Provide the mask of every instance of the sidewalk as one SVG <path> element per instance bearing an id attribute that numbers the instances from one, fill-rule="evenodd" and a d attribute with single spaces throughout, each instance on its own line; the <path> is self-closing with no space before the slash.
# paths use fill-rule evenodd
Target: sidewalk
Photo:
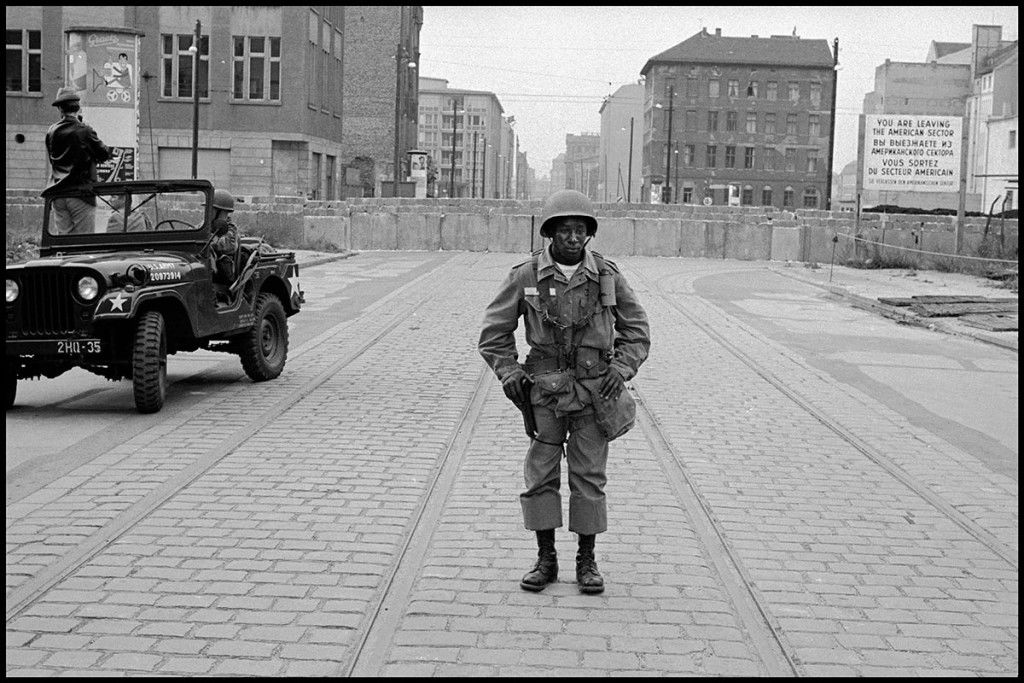
<path id="1" fill-rule="evenodd" d="M 880 302 L 878 298 L 904 298 L 929 295 L 962 296 L 983 296 L 989 298 L 1018 298 L 1018 293 L 984 277 L 930 270 L 898 269 L 860 269 L 837 265 L 832 267 L 825 264 L 812 269 L 806 264 L 797 262 L 772 263 L 771 269 L 779 274 L 811 284 L 849 301 L 855 306 L 870 310 L 903 323 L 924 327 L 949 334 L 968 337 L 1016 351 L 1018 350 L 1018 331 L 990 331 L 969 325 L 955 317 L 922 317 L 905 307 L 889 305 Z"/>

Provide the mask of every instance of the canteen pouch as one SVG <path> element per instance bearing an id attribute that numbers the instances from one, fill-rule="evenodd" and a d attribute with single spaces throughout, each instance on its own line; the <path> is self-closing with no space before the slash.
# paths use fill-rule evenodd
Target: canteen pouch
<path id="1" fill-rule="evenodd" d="M 593 406 L 596 425 L 603 436 L 610 442 L 626 433 L 635 426 L 636 412 L 636 406 L 635 401 L 628 389 L 624 388 L 616 399 L 603 399 L 596 390 L 592 392 Z"/>

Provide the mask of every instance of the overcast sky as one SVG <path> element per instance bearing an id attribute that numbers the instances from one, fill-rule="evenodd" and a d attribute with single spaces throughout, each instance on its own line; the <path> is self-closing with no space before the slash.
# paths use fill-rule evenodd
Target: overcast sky
<path id="1" fill-rule="evenodd" d="M 886 60 L 924 62 L 931 41 L 970 43 L 972 24 L 1002 25 L 1004 39 L 1017 39 L 1018 8 L 1011 6 L 918 7 L 914 6 L 838 7 L 811 6 L 643 7 L 529 6 L 457 7 L 426 5 L 421 36 L 420 76 L 447 79 L 450 87 L 491 91 L 499 97 L 507 115 L 514 115 L 522 149 L 539 175 L 548 175 L 552 159 L 564 150 L 566 133 L 599 132 L 601 99 L 626 83 L 636 82 L 646 61 L 697 33 L 703 27 L 730 36 L 793 34 L 808 39 L 840 40 L 834 171 L 856 158 L 857 117 L 862 111 L 864 94 L 873 90 L 875 68 Z"/>

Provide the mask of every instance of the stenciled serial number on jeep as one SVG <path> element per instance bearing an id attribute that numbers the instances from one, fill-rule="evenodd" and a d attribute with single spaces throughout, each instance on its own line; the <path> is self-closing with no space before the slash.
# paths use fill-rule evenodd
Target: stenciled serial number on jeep
<path id="1" fill-rule="evenodd" d="M 177 280 L 181 279 L 181 273 L 177 271 L 157 271 L 151 270 L 149 276 L 153 282 Z"/>
<path id="2" fill-rule="evenodd" d="M 57 341 L 57 353 L 62 354 L 97 354 L 102 352 L 102 347 L 101 340 L 94 339 L 88 340 L 65 340 Z"/>

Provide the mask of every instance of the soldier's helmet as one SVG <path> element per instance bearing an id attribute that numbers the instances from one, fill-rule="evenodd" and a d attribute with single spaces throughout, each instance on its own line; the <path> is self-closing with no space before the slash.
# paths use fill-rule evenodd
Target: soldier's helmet
<path id="1" fill-rule="evenodd" d="M 70 86 L 62 86 L 57 93 L 55 99 L 52 103 L 52 106 L 59 106 L 63 103 L 68 102 L 80 102 L 80 97 L 75 89 Z"/>
<path id="2" fill-rule="evenodd" d="M 231 193 L 226 190 L 218 189 L 214 191 L 212 206 L 215 208 L 233 212 L 235 201 Z"/>
<path id="3" fill-rule="evenodd" d="M 553 234 L 553 220 L 561 217 L 575 217 L 584 219 L 587 224 L 587 236 L 593 236 L 597 231 L 597 221 L 591 200 L 584 194 L 576 190 L 564 189 L 551 194 L 545 201 L 542 209 L 540 233 L 542 237 L 551 238 Z"/>

